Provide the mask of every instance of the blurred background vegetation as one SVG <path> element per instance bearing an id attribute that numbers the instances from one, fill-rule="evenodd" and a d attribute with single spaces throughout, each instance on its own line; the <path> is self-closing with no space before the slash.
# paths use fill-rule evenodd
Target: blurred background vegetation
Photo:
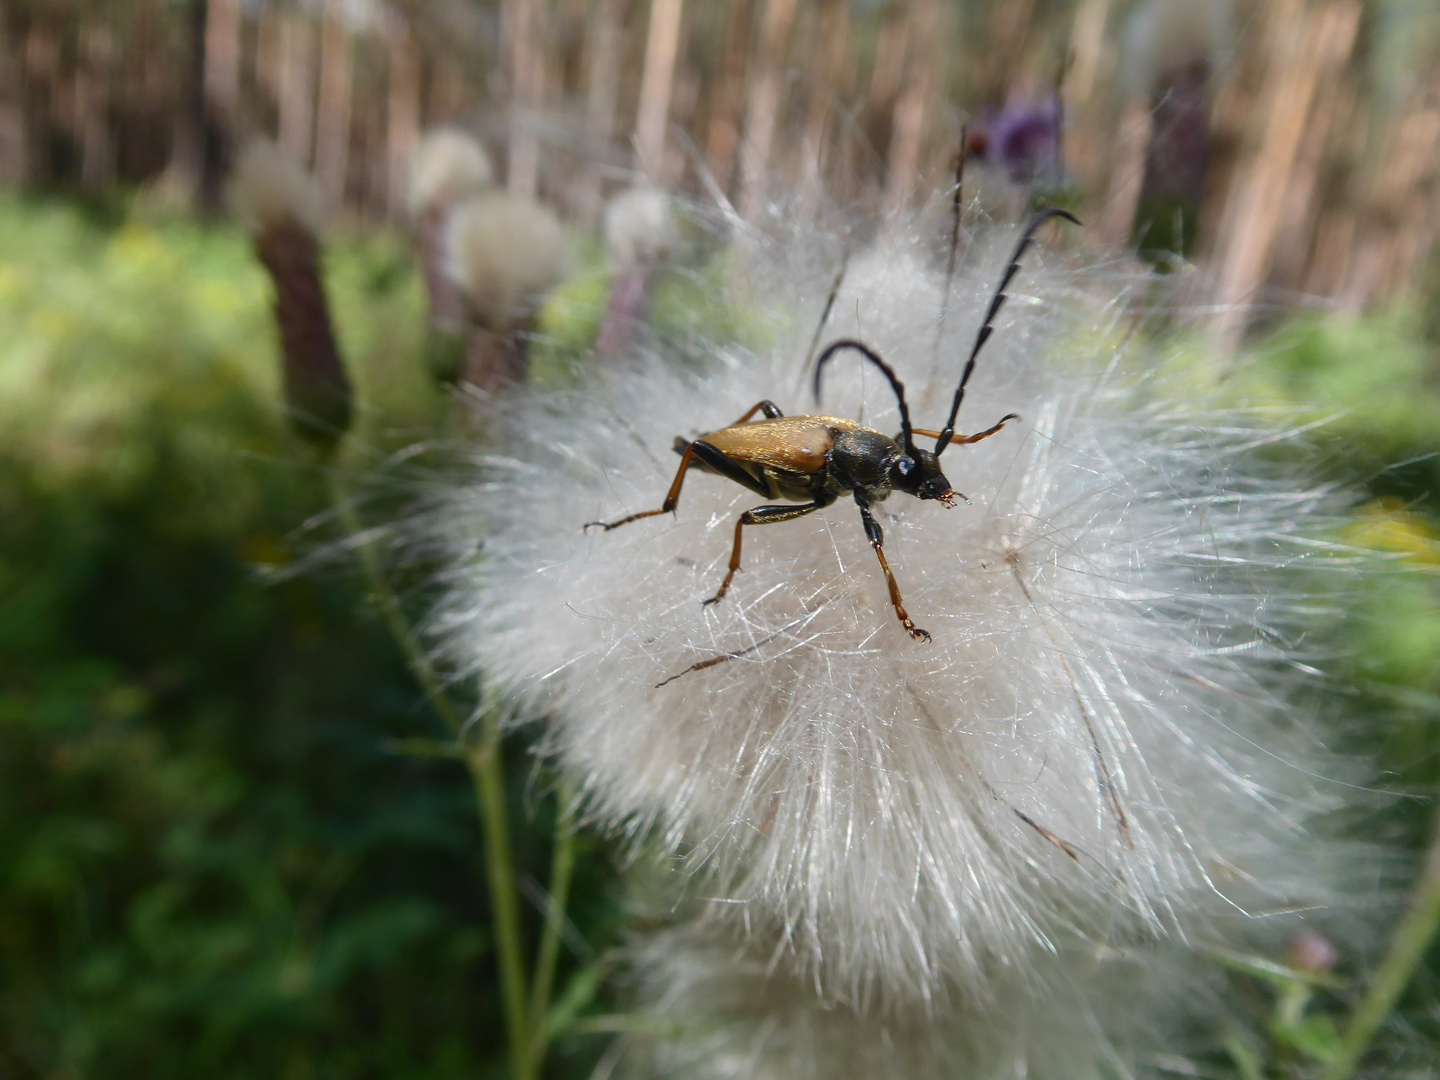
<path id="1" fill-rule="evenodd" d="M 1065 200 L 1085 217 L 1093 243 L 1139 252 L 1177 282 L 1160 346 L 1181 355 L 1244 343 L 1258 355 L 1230 384 L 1236 401 L 1281 401 L 1324 423 L 1314 435 L 1332 479 L 1360 492 L 1346 541 L 1390 552 L 1415 571 L 1377 582 L 1340 634 L 1340 670 L 1359 750 L 1380 756 L 1386 785 L 1415 794 L 1379 825 L 1412 852 L 1428 843 L 1440 768 L 1440 502 L 1440 16 L 1423 0 L 1275 0 L 1239 8 L 1193 1 L 1200 18 L 1163 23 L 1167 5 L 1139 0 L 691 0 L 129 0 L 2 0 L 0 20 L 0 1077 L 502 1076 L 506 1060 L 490 909 L 471 775 L 441 750 L 441 727 L 355 572 L 340 557 L 329 464 L 296 441 L 286 423 L 269 282 L 223 207 L 224 182 L 244 138 L 266 132 L 315 174 L 332 222 L 323 269 L 359 409 L 348 466 L 382 475 L 389 454 L 436 432 L 450 401 L 426 376 L 426 299 L 405 232 L 405 174 L 421 131 L 442 123 L 466 126 L 500 159 L 507 188 L 552 202 L 588 256 L 541 321 L 536 377 L 584 357 L 606 299 L 604 263 L 590 235 L 608 193 L 641 177 L 755 219 L 776 192 L 804 215 L 909 214 L 950 182 L 963 137 L 977 213 L 1015 217 L 1036 197 Z M 582 833 L 559 982 L 564 1009 L 610 1011 L 621 998 L 604 959 L 627 923 L 614 853 Z M 1295 1075 L 1324 1058 L 1326 1026 L 1354 1004 L 1373 958 L 1339 957 L 1340 985 L 1313 1005 L 1319 1037 L 1259 990 L 1254 1033 L 1215 1033 L 1214 1075 Z M 520 739 L 507 744 L 508 801 L 527 935 L 536 933 L 553 851 L 551 780 Z M 1440 1057 L 1440 958 L 1432 954 L 1370 1061 L 1396 1075 L 1430 1075 Z M 660 335 L 694 333 L 711 265 L 656 301 Z M 577 1034 L 557 1043 L 548 1071 L 587 1076 L 605 1043 Z"/>

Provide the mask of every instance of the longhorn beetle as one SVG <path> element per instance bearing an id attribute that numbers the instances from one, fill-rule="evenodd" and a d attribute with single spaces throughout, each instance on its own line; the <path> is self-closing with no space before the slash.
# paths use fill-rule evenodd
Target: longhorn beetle
<path id="1" fill-rule="evenodd" d="M 848 419 L 817 415 L 785 416 L 773 402 L 763 399 L 730 426 L 689 441 L 677 437 L 676 449 L 683 457 L 661 508 L 631 514 L 613 522 L 588 522 L 584 528 L 599 526 L 608 531 L 637 520 L 675 511 L 688 468 L 693 467 L 721 475 L 769 499 L 785 499 L 805 505 L 765 504 L 746 511 L 737 519 L 728 571 L 716 594 L 703 602 L 709 605 L 723 600 L 740 565 L 743 528 L 791 520 L 828 506 L 847 491 L 859 507 L 863 526 L 879 560 L 895 612 L 912 639 L 930 641 L 932 635 L 915 625 L 903 606 L 901 594 L 883 549 L 883 533 L 871 507 L 897 490 L 953 508 L 957 494 L 939 468 L 938 458 L 950 444 L 973 444 L 998 433 L 1016 414 L 1008 414 L 990 427 L 973 435 L 955 435 L 954 425 L 979 353 L 993 331 L 993 322 L 1007 298 L 1005 290 L 1019 269 L 1019 262 L 1041 225 L 1055 216 L 1080 224 L 1068 211 L 1054 207 L 1038 213 L 1025 228 L 996 289 L 962 373 L 945 426 L 940 432 L 912 427 L 902 384 L 890 366 L 865 343 L 847 338 L 834 341 L 817 357 L 813 388 L 818 401 L 824 367 L 841 350 L 854 349 L 883 373 L 897 396 L 903 428 L 895 439 Z M 933 452 L 916 446 L 916 435 L 937 439 Z M 765 417 L 752 421 L 758 411 Z"/>

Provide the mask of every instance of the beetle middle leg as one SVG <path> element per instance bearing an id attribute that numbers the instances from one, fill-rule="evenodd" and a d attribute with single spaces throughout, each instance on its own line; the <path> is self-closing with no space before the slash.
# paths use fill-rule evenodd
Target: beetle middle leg
<path id="1" fill-rule="evenodd" d="M 828 506 L 829 501 L 818 500 L 810 504 L 799 506 L 776 504 L 759 506 L 746 511 L 740 515 L 735 526 L 734 539 L 728 571 L 717 593 L 703 602 L 704 606 L 716 603 L 724 598 L 740 565 L 743 528 L 748 525 L 776 523 L 795 519 Z"/>
<path id="2" fill-rule="evenodd" d="M 853 493 L 861 514 L 863 526 L 875 552 L 886 579 L 892 604 L 903 626 L 913 639 L 928 642 L 932 640 L 931 635 L 914 624 L 904 607 L 898 585 L 883 550 L 883 531 L 871 512 L 869 502 L 862 494 L 861 489 L 856 488 Z"/>

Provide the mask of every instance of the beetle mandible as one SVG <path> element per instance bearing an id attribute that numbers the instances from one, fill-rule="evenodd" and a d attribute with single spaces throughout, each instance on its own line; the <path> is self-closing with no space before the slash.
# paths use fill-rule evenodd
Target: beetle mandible
<path id="1" fill-rule="evenodd" d="M 905 630 L 916 640 L 931 641 L 931 634 L 916 626 L 904 608 L 901 593 L 883 549 L 883 532 L 871 508 L 896 490 L 952 508 L 958 495 L 939 467 L 939 457 L 949 445 L 977 443 L 994 435 L 1019 414 L 1010 413 L 985 430 L 969 435 L 955 435 L 954 425 L 978 355 L 993 331 L 994 320 L 1007 298 L 1006 289 L 1019 269 L 1019 262 L 1041 225 L 1055 216 L 1080 225 L 1070 212 L 1054 207 L 1037 214 L 1025 228 L 996 289 L 962 373 L 945 426 L 940 432 L 912 427 L 903 385 L 889 365 L 866 344 L 849 338 L 833 341 L 817 358 L 813 383 L 818 401 L 824 366 L 841 350 L 854 349 L 883 373 L 897 396 L 903 426 L 895 439 L 852 420 L 820 415 L 785 416 L 773 402 L 763 399 L 731 425 L 689 441 L 676 437 L 681 463 L 661 507 L 629 515 L 613 522 L 588 522 L 583 528 L 602 527 L 608 531 L 634 521 L 675 511 L 687 471 L 692 467 L 726 477 L 768 499 L 783 499 L 805 505 L 765 504 L 743 512 L 736 522 L 728 571 L 716 594 L 702 603 L 709 605 L 723 600 L 739 567 L 744 527 L 789 521 L 827 507 L 848 492 L 857 504 L 865 531 L 886 578 L 892 604 Z M 913 439 L 916 435 L 937 440 L 933 451 L 917 447 Z"/>

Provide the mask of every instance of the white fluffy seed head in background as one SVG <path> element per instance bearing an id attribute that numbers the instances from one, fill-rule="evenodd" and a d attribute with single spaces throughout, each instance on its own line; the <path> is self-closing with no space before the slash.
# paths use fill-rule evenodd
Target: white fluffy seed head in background
<path id="1" fill-rule="evenodd" d="M 769 500 L 713 474 L 690 471 L 676 512 L 584 534 L 582 525 L 659 507 L 679 465 L 671 441 L 724 428 L 765 397 L 787 412 L 853 417 L 891 434 L 900 426 L 893 395 L 878 372 L 845 353 L 827 369 L 823 403 L 812 401 L 805 352 L 841 257 L 838 237 L 800 236 L 735 255 L 734 304 L 775 343 L 757 352 L 721 346 L 686 366 L 653 355 L 577 391 L 515 401 L 514 425 L 476 483 L 428 528 L 446 534 L 458 569 L 438 624 L 458 662 L 479 672 L 520 718 L 549 717 L 550 748 L 583 785 L 593 817 L 638 838 L 656 838 L 703 874 L 714 917 L 782 938 L 790 967 L 853 1003 L 922 999 L 956 983 L 982 987 L 995 964 L 1023 971 L 1056 937 L 1188 934 L 1192 918 L 1217 909 L 1255 914 L 1327 904 L 1330 862 L 1312 858 L 1306 822 L 1333 805 L 1340 789 L 1316 778 L 1337 771 L 1291 702 L 1304 687 L 1306 659 L 1289 651 L 1326 578 L 1325 493 L 1253 475 L 1254 451 L 1285 440 L 1262 422 L 1167 397 L 1150 356 L 1121 344 L 1126 280 L 1099 269 L 1070 269 L 1040 241 L 1027 256 L 970 384 L 957 427 L 977 432 L 1011 411 L 1022 417 L 983 443 L 951 446 L 940 461 L 966 503 L 952 509 L 897 493 L 876 507 L 887 554 L 911 616 L 934 640 L 916 643 L 902 630 L 851 500 L 793 521 L 745 529 L 742 568 L 723 602 L 702 607 L 724 578 L 737 515 Z M 973 243 L 943 304 L 942 273 L 912 237 L 852 259 L 822 340 L 858 336 L 890 361 L 904 381 L 915 425 L 938 429 L 1016 233 L 1003 228 Z"/>
<path id="2" fill-rule="evenodd" d="M 765 942 L 754 939 L 744 942 L 690 924 L 654 932 L 633 944 L 626 957 L 637 1014 L 655 1022 L 629 1041 L 626 1076 L 700 1080 L 955 1080 L 1016 1080 L 1088 1080 L 1137 1074 L 1136 1063 L 1158 1049 L 1177 1057 L 1176 1033 L 1156 1017 L 1177 1016 L 1175 990 L 1183 984 L 1191 997 L 1213 1003 L 1212 989 L 1175 964 L 1176 957 L 1149 950 L 1073 949 L 1040 959 L 1046 990 L 1039 995 L 1012 970 L 994 969 L 985 1001 L 957 999 L 944 1006 L 879 1013 L 858 1012 L 851 1004 L 817 995 L 811 982 L 774 968 Z"/>
<path id="3" fill-rule="evenodd" d="M 532 314 L 547 292 L 560 281 L 569 266 L 569 249 L 562 225 L 552 211 L 534 200 L 497 191 L 478 195 L 459 205 L 446 223 L 445 247 L 447 272 L 464 297 L 471 315 L 493 329 L 505 327 Z"/>
<path id="4" fill-rule="evenodd" d="M 426 133 L 417 145 L 412 158 L 407 196 L 409 212 L 413 218 L 419 219 L 433 210 L 444 208 L 489 189 L 493 183 L 493 169 L 489 156 L 481 144 L 471 135 L 456 128 L 441 128 Z"/>
<path id="5" fill-rule="evenodd" d="M 1120 79 L 1131 94 L 1146 95 L 1154 93 L 1166 77 L 1173 77 L 1178 69 L 1202 62 L 1212 70 L 1222 62 L 1230 49 L 1234 14 L 1233 0 L 1147 0 L 1132 11 L 1126 24 L 1120 58 Z"/>
<path id="6" fill-rule="evenodd" d="M 662 261 L 671 257 L 677 242 L 675 220 L 670 196 L 660 188 L 646 186 L 626 189 L 613 197 L 607 205 L 604 216 L 604 229 L 607 248 L 613 264 L 620 267 Z"/>
<path id="7" fill-rule="evenodd" d="M 231 195 L 234 210 L 243 227 L 255 236 L 280 225 L 294 224 L 312 235 L 318 234 L 322 218 L 320 193 L 311 176 L 305 172 L 295 160 L 270 141 L 256 138 L 245 147 L 236 166 Z"/>

